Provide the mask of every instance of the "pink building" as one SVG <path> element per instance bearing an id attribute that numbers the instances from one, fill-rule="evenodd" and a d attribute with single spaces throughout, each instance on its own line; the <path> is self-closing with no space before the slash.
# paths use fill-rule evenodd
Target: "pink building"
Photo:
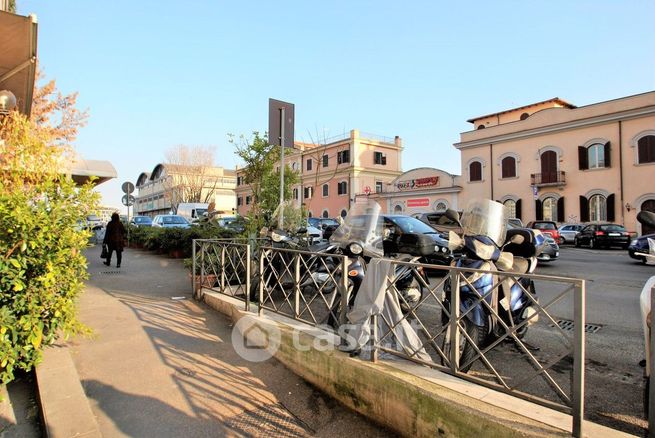
<path id="1" fill-rule="evenodd" d="M 645 230 L 636 220 L 637 213 L 642 210 L 655 211 L 655 91 L 579 107 L 557 98 L 468 120 L 475 130 L 461 133 L 460 141 L 454 145 L 461 153 L 462 172 L 461 181 L 464 188 L 460 196 L 460 204 L 464 206 L 472 197 L 499 200 L 509 207 L 512 214 L 525 222 L 537 219 L 551 220 L 559 222 L 583 222 L 606 221 L 624 224 L 628 230 L 644 233 L 652 230 Z"/>
<path id="2" fill-rule="evenodd" d="M 391 138 L 362 133 L 357 130 L 351 130 L 349 134 L 340 137 L 328 139 L 322 144 L 317 145 L 296 142 L 294 149 L 286 149 L 285 162 L 294 170 L 300 172 L 300 183 L 292 188 L 292 201 L 299 208 L 304 205 L 311 217 L 329 217 L 344 216 L 357 196 L 363 196 L 380 191 L 401 174 L 401 165 L 402 141 L 398 136 Z M 236 189 L 238 214 L 243 215 L 248 213 L 252 200 L 250 186 L 243 184 L 242 172 L 237 169 L 237 185 Z"/>

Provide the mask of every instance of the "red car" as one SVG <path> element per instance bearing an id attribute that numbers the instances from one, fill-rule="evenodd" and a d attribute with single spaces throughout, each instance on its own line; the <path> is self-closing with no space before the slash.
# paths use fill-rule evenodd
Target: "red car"
<path id="1" fill-rule="evenodd" d="M 556 222 L 552 221 L 545 221 L 542 220 L 538 221 L 533 221 L 527 224 L 528 229 L 529 228 L 541 230 L 540 231 L 545 234 L 549 234 L 560 246 L 564 241 L 558 230 Z"/>

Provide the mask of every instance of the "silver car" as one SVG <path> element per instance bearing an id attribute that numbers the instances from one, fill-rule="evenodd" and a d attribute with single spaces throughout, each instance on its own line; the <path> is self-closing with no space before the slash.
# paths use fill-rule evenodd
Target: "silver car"
<path id="1" fill-rule="evenodd" d="M 579 224 L 567 224 L 565 225 L 561 225 L 558 229 L 560 235 L 563 240 L 563 243 L 574 243 L 575 238 L 585 225 Z"/>

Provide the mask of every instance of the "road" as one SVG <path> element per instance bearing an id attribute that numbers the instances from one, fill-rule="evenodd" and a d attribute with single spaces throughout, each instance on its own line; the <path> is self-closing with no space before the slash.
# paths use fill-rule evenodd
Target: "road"
<path id="1" fill-rule="evenodd" d="M 586 279 L 586 323 L 601 326 L 597 333 L 587 333 L 586 352 L 587 361 L 586 372 L 586 418 L 635 434 L 642 435 L 647 424 L 643 417 L 642 393 L 643 389 L 643 369 L 639 365 L 639 361 L 644 358 L 643 345 L 643 334 L 639 309 L 639 295 L 644 284 L 650 276 L 655 275 L 655 269 L 630 258 L 625 250 L 595 250 L 565 246 L 561 250 L 560 258 L 550 264 L 541 264 L 537 270 L 538 274 L 566 276 Z M 544 291 L 537 289 L 540 296 Z"/>

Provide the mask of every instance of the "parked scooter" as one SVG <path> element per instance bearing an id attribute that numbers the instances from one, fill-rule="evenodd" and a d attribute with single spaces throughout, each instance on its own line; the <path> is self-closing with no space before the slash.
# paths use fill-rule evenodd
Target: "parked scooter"
<path id="1" fill-rule="evenodd" d="M 390 238 L 389 231 L 385 231 L 384 223 L 381 213 L 381 207 L 376 201 L 367 200 L 363 202 L 358 202 L 350 209 L 341 226 L 335 230 L 330 239 L 330 243 L 337 245 L 343 254 L 349 256 L 350 260 L 347 274 L 348 278 L 348 309 L 352 308 L 366 273 L 366 268 L 372 259 L 385 257 L 407 262 L 415 262 L 424 256 L 432 254 L 435 250 L 434 241 L 428 236 L 423 234 L 407 233 L 398 237 L 396 254 L 384 250 L 389 247 L 384 242 Z M 394 285 L 400 296 L 399 300 L 401 310 L 405 315 L 422 297 L 422 285 L 429 283 L 426 275 L 422 269 L 415 269 L 411 266 L 398 264 L 395 269 L 394 276 Z M 341 295 L 338 288 L 331 298 L 330 303 L 331 313 L 328 319 L 328 324 L 334 328 L 338 327 L 338 317 L 341 307 Z"/>
<path id="2" fill-rule="evenodd" d="M 449 235 L 449 248 L 454 252 L 459 249 L 461 256 L 452 262 L 454 267 L 478 269 L 486 272 L 464 273 L 466 278 L 459 281 L 460 314 L 466 316 L 460 321 L 471 340 L 462 334 L 459 338 L 460 371 L 469 372 L 477 352 L 475 347 L 482 349 L 491 338 L 500 338 L 505 331 L 501 321 L 513 331 L 519 339 L 524 337 L 530 324 L 537 322 L 536 310 L 532 306 L 537 297 L 532 279 L 520 278 L 516 281 L 509 278 L 502 281 L 500 286 L 496 288 L 497 276 L 489 271 L 504 271 L 516 273 L 533 273 L 537 263 L 537 258 L 546 244 L 543 234 L 524 228 L 507 230 L 507 215 L 505 207 L 500 203 L 488 200 L 476 200 L 471 202 L 460 218 L 456 211 L 450 210 L 446 212 L 448 218 L 459 224 L 464 232 L 462 238 L 451 231 Z M 444 284 L 445 299 L 444 308 L 450 309 L 452 287 L 449 278 Z M 450 326 L 448 327 L 443 341 L 443 352 L 448 358 L 451 350 Z M 442 325 L 448 325 L 450 317 L 446 311 L 442 311 Z"/>
<path id="3" fill-rule="evenodd" d="M 644 406 L 646 418 L 648 417 L 649 397 L 650 377 L 652 365 L 650 362 L 650 346 L 652 309 L 651 308 L 651 290 L 655 285 L 655 275 L 649 278 L 642 289 L 640 296 L 640 307 L 644 334 L 645 352 L 645 365 L 644 376 L 646 380 L 644 391 Z M 655 213 L 645 211 L 641 211 L 637 216 L 637 220 L 643 225 L 655 228 Z M 655 264 L 655 239 L 649 239 L 649 253 L 636 253 L 636 255 L 642 256 L 646 259 L 646 264 Z"/>

